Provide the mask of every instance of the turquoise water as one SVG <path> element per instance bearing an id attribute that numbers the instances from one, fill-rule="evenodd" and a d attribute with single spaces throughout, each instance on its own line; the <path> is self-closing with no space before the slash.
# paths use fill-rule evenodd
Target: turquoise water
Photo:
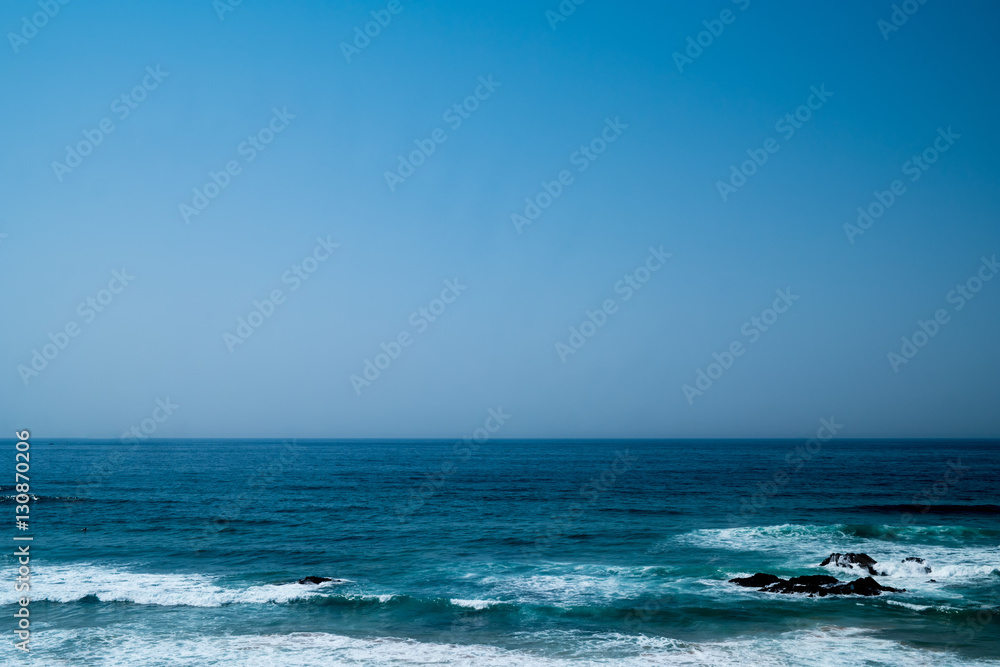
<path id="1" fill-rule="evenodd" d="M 831 442 L 812 452 L 796 441 L 724 442 L 489 442 L 475 449 L 449 442 L 159 441 L 135 447 L 112 441 L 32 441 L 32 651 L 28 656 L 14 650 L 14 546 L 3 550 L 5 639 L 0 645 L 0 663 L 14 665 L 952 665 L 1000 664 L 1000 463 L 994 442 Z M 737 587 L 726 580 L 760 571 L 786 576 L 827 573 L 848 581 L 864 574 L 818 566 L 831 552 L 865 552 L 878 561 L 880 583 L 907 591 L 873 598 L 777 596 Z M 14 488 L 2 486 L 10 517 L 8 544 L 13 545 Z M 295 583 L 310 574 L 340 580 L 316 585 Z M 903 558 L 923 557 L 931 573 Z"/>

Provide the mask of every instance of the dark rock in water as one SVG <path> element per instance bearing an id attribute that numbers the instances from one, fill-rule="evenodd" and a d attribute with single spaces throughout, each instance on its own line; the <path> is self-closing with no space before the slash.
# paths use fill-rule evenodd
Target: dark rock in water
<path id="1" fill-rule="evenodd" d="M 932 579 L 928 580 L 929 583 L 937 583 L 936 580 Z"/>
<path id="2" fill-rule="evenodd" d="M 744 587 L 761 588 L 775 583 L 785 581 L 775 575 L 761 573 L 757 573 L 750 577 L 738 578 L 731 579 L 729 583 L 735 583 Z"/>
<path id="3" fill-rule="evenodd" d="M 783 580 L 761 589 L 765 592 L 770 592 L 786 594 L 799 593 L 819 594 L 824 591 L 826 586 L 839 583 L 839 580 L 834 577 L 826 575 L 810 575 L 806 576 L 794 577 L 786 581 Z"/>
<path id="4" fill-rule="evenodd" d="M 317 584 L 331 581 L 333 580 L 330 578 L 313 576 L 309 576 L 301 579 L 296 583 L 303 584 Z"/>
<path id="5" fill-rule="evenodd" d="M 809 575 L 789 578 L 788 583 L 794 585 L 824 585 L 838 583 L 838 579 L 828 575 Z"/>
<path id="6" fill-rule="evenodd" d="M 872 566 L 878 562 L 866 554 L 862 553 L 849 553 L 843 554 L 837 553 L 833 553 L 819 565 L 824 566 L 831 564 L 838 567 L 851 568 L 856 565 L 873 576 L 878 574 Z"/>
<path id="7" fill-rule="evenodd" d="M 920 564 L 925 564 L 925 560 L 923 558 L 913 557 L 908 557 L 902 560 L 903 563 L 910 562 L 914 562 Z M 930 566 L 925 566 L 923 569 L 923 573 L 931 573 L 932 569 Z"/>
<path id="8" fill-rule="evenodd" d="M 844 595 L 850 595 L 877 596 L 884 592 L 905 592 L 905 589 L 897 589 L 881 585 L 871 577 L 866 577 L 851 582 L 831 587 L 827 589 L 827 594 Z"/>
<path id="9" fill-rule="evenodd" d="M 783 594 L 806 594 L 810 596 L 845 595 L 877 596 L 884 592 L 905 592 L 905 590 L 883 586 L 869 576 L 850 582 L 840 582 L 837 578 L 827 575 L 811 575 L 796 577 L 784 580 L 774 575 L 758 573 L 751 577 L 731 579 L 731 582 L 742 586 L 759 588 L 763 592 Z"/>
<path id="10" fill-rule="evenodd" d="M 871 577 L 864 577 L 851 582 L 841 582 L 835 577 L 827 575 L 811 575 L 795 577 L 785 580 L 775 575 L 763 573 L 757 573 L 750 577 L 730 579 L 731 583 L 746 587 L 758 588 L 762 592 L 785 594 L 806 594 L 810 596 L 847 595 L 878 596 L 883 592 L 905 592 L 905 589 L 897 589 L 881 585 Z M 872 566 L 878 561 L 863 553 L 833 553 L 819 565 L 824 566 L 829 565 L 851 569 L 858 567 L 873 575 L 878 574 Z M 923 563 L 922 559 L 908 558 L 903 562 L 912 561 Z"/>

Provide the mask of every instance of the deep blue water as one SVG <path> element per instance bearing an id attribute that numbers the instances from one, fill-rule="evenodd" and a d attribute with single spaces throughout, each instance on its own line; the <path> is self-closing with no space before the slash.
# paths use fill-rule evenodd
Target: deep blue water
<path id="1" fill-rule="evenodd" d="M 650 665 L 937 665 L 1000 664 L 1000 450 L 995 442 L 897 442 L 831 441 L 811 455 L 800 441 L 486 442 L 474 452 L 452 442 L 158 441 L 135 447 L 112 441 L 32 441 L 32 650 L 29 657 L 14 651 L 14 546 L 4 552 L 2 665 L 548 665 L 581 664 Z M 847 582 L 864 574 L 818 566 L 832 552 L 865 552 L 878 561 L 880 583 L 907 591 L 875 597 L 809 597 L 768 594 L 727 583 L 732 577 L 766 571 L 780 576 L 831 574 Z M 13 486 L 2 489 L 15 542 Z M 294 583 L 310 574 L 344 580 L 318 585 Z M 931 574 L 903 558 L 923 557 Z"/>

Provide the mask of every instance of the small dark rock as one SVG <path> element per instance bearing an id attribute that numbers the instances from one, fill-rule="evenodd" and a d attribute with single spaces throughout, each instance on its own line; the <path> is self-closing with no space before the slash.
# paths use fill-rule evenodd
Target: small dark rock
<path id="1" fill-rule="evenodd" d="M 866 554 L 862 553 L 847 553 L 843 554 L 837 553 L 833 553 L 819 565 L 824 566 L 831 564 L 838 567 L 847 568 L 851 568 L 856 565 L 873 576 L 878 574 L 872 566 L 878 562 Z"/>
<path id="2" fill-rule="evenodd" d="M 927 581 L 929 581 L 929 583 L 937 583 L 936 580 L 932 579 L 931 579 Z"/>
<path id="3" fill-rule="evenodd" d="M 303 584 L 317 584 L 331 581 L 333 580 L 330 578 L 313 576 L 309 576 L 301 579 L 296 583 Z"/>
<path id="4" fill-rule="evenodd" d="M 781 578 L 771 574 L 757 573 L 750 577 L 735 578 L 728 581 L 732 582 L 744 587 L 760 588 L 783 581 Z"/>

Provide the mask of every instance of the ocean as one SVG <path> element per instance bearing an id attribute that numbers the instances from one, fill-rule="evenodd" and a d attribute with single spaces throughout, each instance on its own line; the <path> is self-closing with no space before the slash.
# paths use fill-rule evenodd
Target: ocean
<path id="1" fill-rule="evenodd" d="M 1000 665 L 1000 461 L 997 441 L 827 441 L 489 441 L 480 445 L 447 441 L 157 440 L 134 446 L 112 441 L 31 438 L 31 528 L 16 530 L 14 484 L 1 487 L 10 525 L 3 559 L 1 664 L 57 666 L 486 665 Z M 827 573 L 847 582 L 868 574 L 819 564 L 832 553 L 864 552 L 877 561 L 878 583 L 906 591 L 873 597 L 785 595 L 741 587 L 728 580 L 761 572 L 786 577 Z M 16 545 L 30 544 L 30 653 L 15 649 L 18 605 Z M 332 581 L 297 583 L 310 575 Z M 5 442 L 12 470 L 14 442 Z"/>

